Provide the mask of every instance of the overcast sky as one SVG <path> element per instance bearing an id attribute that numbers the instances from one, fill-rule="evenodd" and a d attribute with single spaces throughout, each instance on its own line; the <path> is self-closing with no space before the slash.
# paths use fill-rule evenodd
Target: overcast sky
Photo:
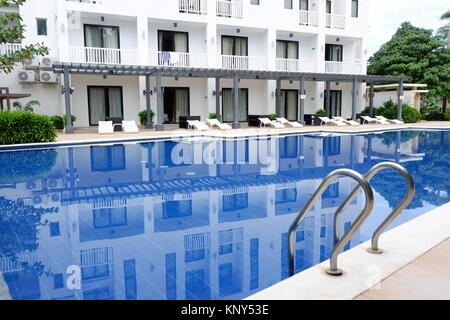
<path id="1" fill-rule="evenodd" d="M 450 0 L 370 0 L 370 28 L 368 40 L 368 55 L 369 57 L 379 49 L 381 45 L 389 40 L 396 31 L 402 22 L 409 21 L 416 26 L 435 30 L 446 23 L 439 19 L 443 13 L 450 9 Z"/>

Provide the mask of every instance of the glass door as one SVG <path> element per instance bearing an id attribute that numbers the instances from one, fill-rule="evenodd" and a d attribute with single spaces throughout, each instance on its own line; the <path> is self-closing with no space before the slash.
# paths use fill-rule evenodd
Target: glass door
<path id="1" fill-rule="evenodd" d="M 226 36 L 222 36 L 222 55 L 224 55 L 222 63 L 223 68 L 230 69 L 248 69 L 248 58 L 237 58 L 240 57 L 248 57 L 248 38 L 244 37 Z M 229 56 L 237 56 L 235 58 Z"/>
<path id="2" fill-rule="evenodd" d="M 309 0 L 300 0 L 299 3 L 299 9 L 301 10 L 308 11 L 309 9 Z"/>
<path id="3" fill-rule="evenodd" d="M 190 103 L 189 101 L 190 97 L 189 92 L 189 88 L 171 88 L 167 87 L 163 89 L 164 93 L 163 95 L 164 103 L 164 123 L 179 123 L 179 116 L 190 116 Z"/>
<path id="4" fill-rule="evenodd" d="M 84 32 L 87 62 L 102 63 L 120 63 L 120 51 L 116 50 L 96 50 L 91 48 L 112 49 L 120 49 L 119 27 L 112 26 L 90 25 L 84 25 Z"/>
<path id="5" fill-rule="evenodd" d="M 90 126 L 97 126 L 99 121 L 105 121 L 112 118 L 116 119 L 123 120 L 123 100 L 122 87 L 111 87 L 89 86 L 88 89 L 88 98 L 89 118 Z"/>
<path id="6" fill-rule="evenodd" d="M 234 98 L 232 89 L 222 89 L 222 113 L 224 122 L 234 122 L 234 115 L 233 100 Z M 239 95 L 240 99 L 239 114 L 239 121 L 244 122 L 248 121 L 248 89 L 240 89 Z"/>
<path id="7" fill-rule="evenodd" d="M 325 57 L 325 61 L 343 62 L 343 45 L 330 44 L 326 44 Z"/>
<path id="8" fill-rule="evenodd" d="M 330 93 L 330 112 L 328 116 L 331 117 L 338 117 L 342 116 L 342 91 L 340 90 L 331 90 Z M 326 93 L 325 91 L 324 98 L 324 104 L 326 107 Z"/>
<path id="9" fill-rule="evenodd" d="M 290 121 L 297 121 L 298 117 L 298 91 L 296 90 L 282 90 L 281 93 L 281 117 L 288 119 Z"/>

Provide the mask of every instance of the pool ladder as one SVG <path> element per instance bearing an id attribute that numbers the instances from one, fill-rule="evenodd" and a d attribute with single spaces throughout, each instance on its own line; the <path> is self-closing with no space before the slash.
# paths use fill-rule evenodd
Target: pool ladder
<path id="1" fill-rule="evenodd" d="M 358 185 L 338 208 L 334 216 L 334 248 L 331 255 L 330 262 L 330 268 L 325 271 L 328 275 L 339 276 L 344 273 L 338 268 L 337 263 L 338 255 L 344 247 L 368 217 L 372 211 L 374 206 L 374 199 L 373 190 L 369 182 L 377 173 L 385 169 L 394 169 L 401 173 L 408 185 L 408 191 L 406 196 L 385 220 L 380 225 L 373 234 L 370 247 L 368 253 L 379 254 L 383 253 L 378 244 L 380 236 L 395 219 L 409 204 L 413 198 L 415 193 L 415 187 L 413 179 L 410 173 L 402 166 L 396 163 L 390 162 L 383 162 L 372 167 L 365 176 L 353 170 L 345 169 L 336 170 L 327 175 L 310 199 L 306 205 L 295 219 L 289 229 L 289 273 L 292 277 L 295 273 L 295 231 L 307 214 L 313 207 L 328 187 L 339 177 L 349 177 L 357 181 Z M 340 239 L 339 226 L 340 216 L 347 206 L 351 203 L 361 190 L 363 190 L 366 200 L 365 206 L 348 231 Z"/>

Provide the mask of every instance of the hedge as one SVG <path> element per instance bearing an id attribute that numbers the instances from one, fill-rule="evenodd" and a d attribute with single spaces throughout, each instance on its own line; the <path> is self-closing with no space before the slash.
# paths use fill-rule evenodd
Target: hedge
<path id="1" fill-rule="evenodd" d="M 144 126 L 147 124 L 147 110 L 142 110 L 144 111 L 139 112 L 138 117 L 139 115 L 141 125 Z M 155 114 L 152 109 L 150 112 L 151 119 L 152 121 L 152 123 L 155 115 Z"/>
<path id="2" fill-rule="evenodd" d="M 391 100 L 389 100 L 384 103 L 382 107 L 374 108 L 374 116 L 382 116 L 388 119 L 397 119 L 397 105 Z M 402 118 L 405 123 L 415 123 L 421 120 L 422 116 L 419 111 L 412 107 L 406 104 L 402 104 Z M 362 114 L 369 114 L 369 108 L 365 108 L 362 112 Z"/>
<path id="3" fill-rule="evenodd" d="M 66 124 L 66 116 L 51 116 L 50 119 L 55 127 L 55 128 L 59 130 L 63 130 L 65 128 Z M 72 120 L 72 124 L 77 120 L 76 116 L 73 115 L 71 116 Z"/>
<path id="4" fill-rule="evenodd" d="M 11 144 L 35 143 L 46 142 L 53 142 L 56 138 L 56 129 L 49 116 L 39 115 L 31 112 L 19 111 L 0 111 L 0 145 Z"/>

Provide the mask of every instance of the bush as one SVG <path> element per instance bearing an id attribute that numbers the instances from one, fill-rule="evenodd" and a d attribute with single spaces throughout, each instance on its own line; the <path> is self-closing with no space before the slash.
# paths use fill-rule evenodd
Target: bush
<path id="1" fill-rule="evenodd" d="M 142 110 L 144 111 L 139 112 L 138 117 L 139 115 L 140 122 L 142 126 L 145 126 L 147 123 L 147 110 Z M 150 113 L 152 124 L 153 122 L 153 121 L 155 114 L 152 109 L 150 112 Z"/>
<path id="2" fill-rule="evenodd" d="M 374 108 L 374 116 L 382 116 L 388 119 L 397 119 L 397 105 L 390 99 L 384 103 L 382 107 Z M 416 109 L 406 104 L 402 104 L 402 117 L 405 123 L 416 123 L 422 119 L 422 115 Z M 369 109 L 367 106 L 362 112 L 362 114 L 369 114 Z"/>
<path id="3" fill-rule="evenodd" d="M 421 120 L 422 118 L 421 114 L 416 109 L 411 107 L 407 105 L 404 105 L 402 109 L 402 117 L 404 122 L 407 123 L 415 123 Z"/>
<path id="4" fill-rule="evenodd" d="M 217 119 L 217 114 L 215 113 L 209 113 L 208 119 Z"/>
<path id="5" fill-rule="evenodd" d="M 59 130 L 63 130 L 65 128 L 66 124 L 66 116 L 51 116 L 50 119 L 55 127 L 55 128 Z M 73 115 L 71 116 L 72 120 L 72 124 L 74 124 L 77 119 L 76 116 Z"/>
<path id="6" fill-rule="evenodd" d="M 56 131 L 50 117 L 29 112 L 19 111 L 2 111 L 0 114 L 0 144 L 17 144 L 28 143 L 51 142 L 55 141 L 56 137 Z"/>
<path id="7" fill-rule="evenodd" d="M 277 119 L 278 115 L 277 117 L 277 114 L 270 114 L 269 117 L 269 119 L 273 121 Z"/>
<path id="8" fill-rule="evenodd" d="M 325 115 L 323 116 L 327 115 L 327 114 L 326 110 L 322 109 L 320 109 L 316 111 L 316 115 Z"/>

